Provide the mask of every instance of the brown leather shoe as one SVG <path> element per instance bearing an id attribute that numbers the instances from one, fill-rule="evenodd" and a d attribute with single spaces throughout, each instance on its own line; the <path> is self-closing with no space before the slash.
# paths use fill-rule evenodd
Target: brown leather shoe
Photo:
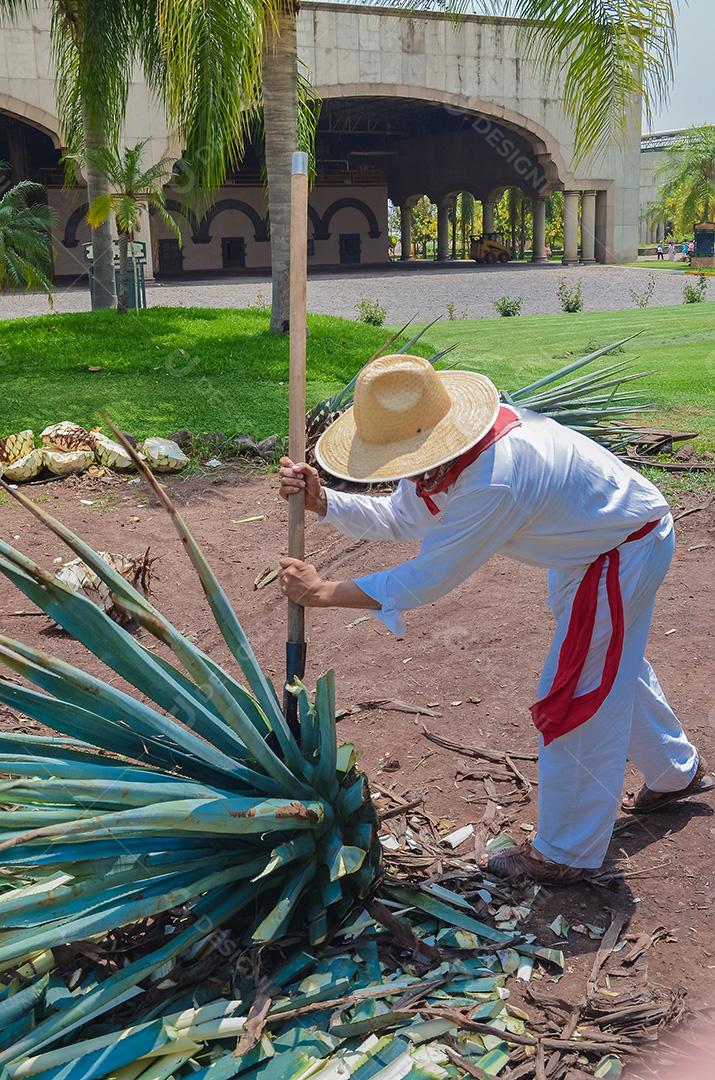
<path id="1" fill-rule="evenodd" d="M 643 785 L 636 796 L 625 799 L 622 803 L 622 809 L 626 812 L 632 814 L 645 814 L 655 812 L 681 800 L 705 793 L 715 788 L 715 778 L 708 773 L 707 765 L 703 756 L 699 755 L 697 768 L 693 778 L 686 787 L 680 790 L 669 792 L 656 792 Z"/>
<path id="2" fill-rule="evenodd" d="M 480 867 L 485 874 L 511 880 L 520 880 L 557 885 L 565 885 L 574 884 L 582 880 L 590 871 L 557 863 L 546 858 L 531 845 L 527 840 L 523 845 L 510 847 L 491 853 L 487 852 L 480 860 Z"/>

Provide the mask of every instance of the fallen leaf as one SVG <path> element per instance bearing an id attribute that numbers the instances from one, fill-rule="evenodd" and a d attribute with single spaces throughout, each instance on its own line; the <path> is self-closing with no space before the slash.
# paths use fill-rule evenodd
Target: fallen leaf
<path id="1" fill-rule="evenodd" d="M 254 581 L 254 589 L 256 590 L 264 588 L 278 577 L 280 569 L 267 568 L 258 575 Z"/>

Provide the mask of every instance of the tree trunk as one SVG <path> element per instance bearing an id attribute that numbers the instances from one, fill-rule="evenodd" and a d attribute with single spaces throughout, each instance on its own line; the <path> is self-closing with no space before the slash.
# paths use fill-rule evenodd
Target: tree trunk
<path id="1" fill-rule="evenodd" d="M 117 298 L 117 311 L 121 314 L 126 314 L 128 307 L 128 270 L 129 266 L 128 255 L 129 234 L 122 231 L 119 235 L 119 290 Z"/>
<path id="2" fill-rule="evenodd" d="M 113 260 L 111 220 L 107 219 L 103 225 L 91 228 L 91 238 L 93 254 L 93 265 L 94 285 L 91 298 L 92 310 L 114 308 L 116 304 L 116 295 Z M 110 194 L 110 184 L 98 169 L 86 162 L 87 195 L 89 206 L 98 195 Z M 103 132 L 91 123 L 85 108 L 84 113 L 84 142 L 86 151 L 102 147 L 106 142 Z"/>
<path id="3" fill-rule="evenodd" d="M 294 9 L 280 15 L 278 32 L 268 40 L 263 60 L 263 103 L 266 165 L 271 242 L 272 300 L 270 330 L 285 334 L 289 329 L 290 275 L 290 196 L 292 152 L 297 149 L 298 139 L 297 47 L 296 24 L 297 4 Z"/>

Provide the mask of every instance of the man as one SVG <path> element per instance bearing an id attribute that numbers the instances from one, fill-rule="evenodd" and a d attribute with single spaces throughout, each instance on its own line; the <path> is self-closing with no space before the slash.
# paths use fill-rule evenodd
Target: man
<path id="1" fill-rule="evenodd" d="M 279 490 L 286 499 L 304 490 L 307 508 L 351 538 L 421 540 L 420 554 L 398 566 L 351 581 L 323 581 L 313 567 L 296 559 L 282 558 L 282 592 L 303 606 L 371 609 L 393 632 L 403 632 L 402 611 L 438 600 L 462 582 L 496 552 L 549 569 L 549 601 L 557 625 L 531 713 L 539 734 L 539 823 L 535 841 L 486 857 L 484 867 L 492 874 L 563 884 L 576 881 L 603 862 L 620 802 L 626 761 L 629 757 L 644 774 L 645 785 L 626 809 L 633 813 L 647 813 L 715 786 L 697 750 L 685 735 L 644 655 L 656 592 L 668 569 L 674 548 L 673 522 L 664 497 L 650 482 L 593 441 L 543 416 L 500 404 L 496 389 L 484 375 L 460 371 L 435 372 L 426 359 L 397 355 L 372 360 L 358 376 L 353 407 L 338 418 L 320 438 L 315 452 L 322 467 L 337 477 L 360 481 L 401 481 L 393 495 L 382 498 L 325 490 L 313 468 L 283 458 Z"/>

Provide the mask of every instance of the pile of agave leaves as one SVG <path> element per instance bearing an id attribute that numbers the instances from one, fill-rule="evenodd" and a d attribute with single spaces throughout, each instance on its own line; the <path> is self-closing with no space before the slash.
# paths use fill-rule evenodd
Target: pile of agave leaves
<path id="1" fill-rule="evenodd" d="M 313 698 L 298 684 L 299 736 L 289 730 L 273 687 L 261 670 L 236 614 L 175 507 L 130 446 L 123 443 L 180 533 L 223 638 L 247 685 L 200 650 L 84 541 L 16 490 L 4 489 L 55 534 L 111 589 L 116 604 L 143 629 L 138 637 L 7 543 L 0 541 L 0 573 L 108 667 L 107 681 L 8 637 L 0 637 L 0 658 L 13 674 L 0 681 L 0 701 L 58 733 L 55 737 L 0 734 L 0 919 L 0 1080 L 186 1080 L 225 1080 L 234 1077 L 384 1079 L 496 1075 L 516 1058 L 534 1055 L 538 1040 L 524 1033 L 526 1016 L 508 1005 L 507 978 L 536 963 L 553 972 L 564 965 L 560 950 L 540 947 L 529 934 L 503 931 L 478 920 L 471 902 L 445 887 L 384 879 L 376 809 L 352 746 L 337 747 L 333 674 L 319 678 Z M 581 1063 L 596 1067 L 596 1075 L 620 1075 L 620 1063 L 584 1040 Z M 548 397 L 547 380 L 510 397 L 521 404 Z M 601 396 L 614 393 L 614 384 L 601 372 Z M 570 366 L 574 368 L 616 347 L 610 346 Z"/>

